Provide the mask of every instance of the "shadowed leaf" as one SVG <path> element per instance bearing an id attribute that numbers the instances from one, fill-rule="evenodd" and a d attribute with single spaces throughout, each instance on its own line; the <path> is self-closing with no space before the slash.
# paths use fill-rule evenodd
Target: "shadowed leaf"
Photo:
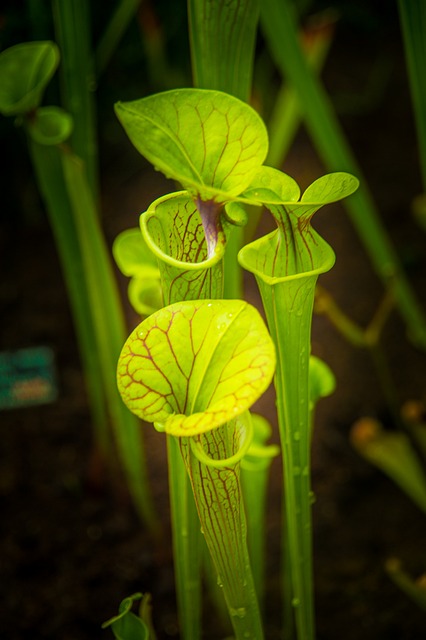
<path id="1" fill-rule="evenodd" d="M 55 43 L 48 41 L 43 42 L 32 42 L 19 44 L 3 51 L 0 55 L 0 112 L 4 115 L 15 115 L 27 113 L 37 108 L 41 101 L 44 90 L 52 77 L 59 63 L 59 51 Z"/>

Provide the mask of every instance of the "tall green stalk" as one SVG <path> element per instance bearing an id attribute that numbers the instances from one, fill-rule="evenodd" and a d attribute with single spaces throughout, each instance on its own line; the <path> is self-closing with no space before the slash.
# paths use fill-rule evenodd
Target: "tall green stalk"
<path id="1" fill-rule="evenodd" d="M 86 177 L 83 164 L 75 155 L 64 150 L 61 159 L 70 202 L 81 249 L 81 256 L 90 297 L 90 305 L 96 332 L 96 345 L 101 363 L 99 374 L 103 382 L 108 410 L 114 430 L 115 438 L 130 492 L 134 499 L 136 508 L 152 532 L 158 532 L 159 525 L 150 495 L 147 475 L 145 455 L 140 424 L 127 410 L 120 399 L 113 374 L 126 330 L 119 294 L 112 270 L 112 265 L 98 220 L 97 211 Z"/>
<path id="2" fill-rule="evenodd" d="M 95 57 L 96 70 L 98 78 L 103 73 L 109 62 L 118 44 L 122 38 L 128 26 L 130 21 L 136 13 L 143 0 L 119 0 L 112 16 L 109 21 L 107 26 L 97 46 Z"/>
<path id="3" fill-rule="evenodd" d="M 38 187 L 44 202 L 54 236 L 70 301 L 82 361 L 93 424 L 96 436 L 96 443 L 105 460 L 111 459 L 112 451 L 106 397 L 100 375 L 102 371 L 100 353 L 92 347 L 96 342 L 96 331 L 91 312 L 90 298 L 77 230 L 73 220 L 72 210 L 61 164 L 61 152 L 57 146 L 39 144 L 29 138 L 29 149 Z"/>
<path id="4" fill-rule="evenodd" d="M 313 640 L 315 636 L 313 590 L 310 456 L 311 428 L 311 396 L 309 371 L 311 325 L 316 282 L 319 275 L 330 269 L 334 263 L 334 253 L 327 244 L 310 226 L 311 217 L 320 206 L 348 195 L 356 189 L 357 180 L 346 174 L 332 174 L 316 181 L 308 188 L 299 202 L 299 189 L 292 179 L 270 168 L 264 168 L 258 179 L 258 185 L 252 184 L 250 194 L 263 188 L 263 199 L 277 222 L 277 230 L 245 247 L 239 253 L 240 264 L 255 275 L 261 294 L 270 332 L 275 344 L 277 353 L 276 387 L 278 417 L 283 458 L 284 498 L 288 574 L 285 579 L 291 586 L 291 592 L 284 594 L 284 611 L 288 612 L 291 606 L 294 612 L 299 640 Z M 291 620 L 286 620 L 284 624 L 291 627 Z"/>
<path id="5" fill-rule="evenodd" d="M 61 54 L 60 77 L 61 99 L 63 107 L 73 116 L 74 127 L 69 142 L 75 154 L 83 160 L 87 174 L 89 184 L 96 202 L 99 196 L 96 118 L 96 111 L 94 93 L 96 86 L 96 81 L 94 73 L 93 58 L 91 38 L 90 3 L 83 0 L 52 0 L 52 10 L 54 19 L 55 35 Z"/>
<path id="6" fill-rule="evenodd" d="M 175 579 L 180 633 L 183 640 L 198 640 L 201 636 L 201 594 L 202 590 L 201 571 L 201 543 L 200 524 L 191 486 L 182 456 L 178 439 L 172 436 L 167 436 L 167 454 L 172 530 Z"/>
<path id="7" fill-rule="evenodd" d="M 341 129 L 325 90 L 309 69 L 297 38 L 297 30 L 292 13 L 289 0 L 265 0 L 261 5 L 261 24 L 274 58 L 278 67 L 298 93 L 305 121 L 313 140 L 326 164 L 333 171 L 347 171 L 357 176 L 360 180 L 360 188 L 346 203 L 349 214 L 374 267 L 387 289 L 394 295 L 397 307 L 407 323 L 411 338 L 422 348 L 426 348 L 426 325 L 423 313 L 401 268 L 398 258 L 380 219 L 366 182 Z"/>
<path id="8" fill-rule="evenodd" d="M 261 604 L 263 600 L 264 588 L 266 537 L 265 519 L 266 515 L 266 498 L 270 467 L 273 460 L 280 452 L 279 446 L 266 443 L 271 435 L 272 429 L 267 420 L 260 415 L 252 414 L 253 426 L 253 440 L 246 454 L 241 460 L 241 481 L 246 509 L 249 551 L 256 591 Z"/>
<path id="9" fill-rule="evenodd" d="M 223 0 L 212 2 L 208 0 L 188 0 L 189 29 L 194 87 L 220 90 L 235 96 L 246 102 L 250 100 L 256 37 L 259 14 L 259 0 L 234 0 L 230 2 Z M 235 229 L 228 242 L 225 260 L 225 278 L 224 297 L 229 298 L 241 298 L 243 289 L 242 274 L 238 265 L 237 254 L 243 243 L 243 229 Z"/>
<path id="10" fill-rule="evenodd" d="M 417 130 L 421 171 L 424 192 L 426 192 L 426 81 L 425 77 L 426 55 L 426 4 L 421 0 L 398 0 L 398 5 L 403 37 L 412 98 Z"/>
<path id="11" fill-rule="evenodd" d="M 208 451 L 209 462 L 198 457 L 188 438 L 181 438 L 180 445 L 192 486 L 203 533 L 214 565 L 217 572 L 217 584 L 222 589 L 237 640 L 263 640 L 263 632 L 258 600 L 251 570 L 246 538 L 247 528 L 239 475 L 238 450 L 240 446 L 237 434 L 238 426 L 227 423 L 217 429 L 205 433 L 196 441 L 204 451 Z"/>

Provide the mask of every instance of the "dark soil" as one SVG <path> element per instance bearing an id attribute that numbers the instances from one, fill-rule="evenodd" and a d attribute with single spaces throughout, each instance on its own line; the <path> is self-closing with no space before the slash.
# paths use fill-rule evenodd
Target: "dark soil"
<path id="1" fill-rule="evenodd" d="M 116 613 L 120 600 L 136 591 L 151 592 L 157 639 L 178 638 L 169 525 L 166 457 L 163 437 L 148 427 L 144 432 L 154 499 L 165 528 L 164 544 L 150 537 L 136 516 L 123 485 L 108 480 L 94 455 L 92 429 L 71 315 L 53 239 L 37 199 L 28 168 L 24 165 L 17 183 L 15 209 L 20 220 L 6 215 L 0 227 L 0 345 L 2 350 L 47 344 L 54 350 L 59 388 L 58 401 L 47 405 L 0 412 L 0 493 L 1 503 L 0 546 L 0 637 L 9 640 L 89 640 L 112 637 L 109 631 L 101 631 L 101 624 Z M 425 515 L 386 477 L 359 457 L 350 445 L 349 432 L 355 420 L 368 414 L 392 426 L 369 353 L 350 347 L 322 315 L 314 318 L 313 351 L 327 361 L 339 380 L 335 395 L 319 403 L 313 447 L 315 581 L 318 640 L 420 640 L 425 637 L 426 615 L 391 582 L 383 566 L 389 557 L 398 557 L 414 577 L 426 571 Z M 400 42 L 387 42 L 391 74 L 379 98 L 359 113 L 340 113 L 348 136 L 362 164 L 383 219 L 421 303 L 426 301 L 426 236 L 416 227 L 409 214 L 411 199 L 420 192 L 415 134 Z M 381 300 L 382 288 L 343 208 L 331 205 L 318 215 L 317 227 L 338 254 L 335 268 L 320 281 L 349 315 L 365 327 Z M 170 188 L 158 174 L 135 168 L 135 160 L 125 145 L 104 169 L 104 225 L 109 243 L 121 229 L 137 225 L 138 215 L 150 201 Z M 411 399 L 426 400 L 426 356 L 408 341 L 403 321 L 393 312 L 382 339 L 392 369 L 398 404 Z M 280 638 L 281 612 L 279 574 L 280 468 L 277 462 L 272 467 L 267 530 L 267 582 L 265 604 L 266 638 L 272 640 Z M 340 104 L 351 104 L 351 95 L 362 92 L 364 77 L 356 64 L 356 43 L 337 40 L 335 52 L 346 57 L 340 67 L 332 50 L 326 78 Z M 284 168 L 304 186 L 325 172 L 302 129 Z M 215 625 L 216 614 L 206 609 L 205 639 L 218 640 L 226 634 Z M 276 425 L 273 395 L 269 393 L 259 404 Z M 258 300 L 251 280 L 246 279 L 250 300 Z M 138 321 L 126 304 L 130 328 Z M 34 220 L 21 213 L 29 210 L 37 212 Z M 342 103 L 342 92 L 350 92 Z"/>

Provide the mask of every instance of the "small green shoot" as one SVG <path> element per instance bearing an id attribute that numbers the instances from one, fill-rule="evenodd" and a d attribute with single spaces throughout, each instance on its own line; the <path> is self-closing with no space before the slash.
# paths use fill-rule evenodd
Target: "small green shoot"
<path id="1" fill-rule="evenodd" d="M 150 594 L 144 596 L 140 593 L 136 593 L 122 600 L 119 606 L 119 614 L 102 624 L 102 628 L 105 629 L 110 627 L 116 640 L 155 640 L 151 619 L 150 602 Z M 133 604 L 141 598 L 139 616 L 131 611 Z"/>

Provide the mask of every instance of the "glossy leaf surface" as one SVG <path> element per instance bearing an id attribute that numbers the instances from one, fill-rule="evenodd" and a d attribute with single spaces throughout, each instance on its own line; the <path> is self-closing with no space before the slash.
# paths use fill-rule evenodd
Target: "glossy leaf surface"
<path id="1" fill-rule="evenodd" d="M 234 97 L 219 91 L 203 89 L 180 89 L 153 95 L 143 99 L 116 105 L 116 113 L 134 146 L 160 171 L 179 182 L 186 188 L 204 200 L 224 201 L 238 195 L 247 188 L 259 168 L 265 160 L 268 148 L 267 132 L 263 121 L 251 107 Z"/>
<path id="2" fill-rule="evenodd" d="M 157 428 L 173 435 L 184 436 L 199 434 L 218 427 L 245 411 L 264 392 L 271 382 L 275 365 L 274 347 L 261 317 L 253 307 L 243 301 L 213 301 L 182 302 L 171 305 L 150 316 L 135 329 L 127 340 L 120 357 L 118 368 L 118 386 L 124 401 L 131 411 L 146 421 L 157 423 Z"/>

